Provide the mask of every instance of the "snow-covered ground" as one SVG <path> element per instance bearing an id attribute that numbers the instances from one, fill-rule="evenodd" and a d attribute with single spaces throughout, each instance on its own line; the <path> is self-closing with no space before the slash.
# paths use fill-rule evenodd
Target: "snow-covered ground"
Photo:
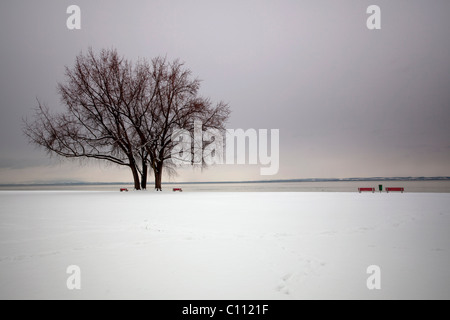
<path id="1" fill-rule="evenodd" d="M 73 192 L 0 192 L 0 298 L 79 299 L 83 298 L 196 299 L 274 299 L 359 298 L 363 299 L 450 298 L 450 194 L 265 193 L 233 193 Z M 370 264 L 381 267 L 381 290 L 367 290 L 367 268 Z M 68 265 L 78 265 L 81 269 L 81 290 L 67 290 Z"/>

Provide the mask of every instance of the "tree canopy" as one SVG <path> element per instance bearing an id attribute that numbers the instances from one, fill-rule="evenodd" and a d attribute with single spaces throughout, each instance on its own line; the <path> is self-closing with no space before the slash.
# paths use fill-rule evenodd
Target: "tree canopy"
<path id="1" fill-rule="evenodd" d="M 172 130 L 183 129 L 193 133 L 195 121 L 201 121 L 204 130 L 209 129 L 225 130 L 224 126 L 230 115 L 229 106 L 223 102 L 215 104 L 208 98 L 202 97 L 199 93 L 201 83 L 180 60 L 170 61 L 163 57 L 157 57 L 149 61 L 142 59 L 134 63 L 122 57 L 113 49 L 103 50 L 97 55 L 91 49 L 85 54 L 79 54 L 72 68 L 66 67 L 65 81 L 58 84 L 58 92 L 65 111 L 61 113 L 53 113 L 39 101 L 32 121 L 25 120 L 24 131 L 30 142 L 42 148 L 51 154 L 70 159 L 94 159 L 129 167 L 132 172 L 135 190 L 146 189 L 148 171 L 152 171 L 155 177 L 155 189 L 162 190 L 162 170 L 170 172 L 176 170 L 171 160 L 171 151 L 175 143 L 172 139 Z"/>

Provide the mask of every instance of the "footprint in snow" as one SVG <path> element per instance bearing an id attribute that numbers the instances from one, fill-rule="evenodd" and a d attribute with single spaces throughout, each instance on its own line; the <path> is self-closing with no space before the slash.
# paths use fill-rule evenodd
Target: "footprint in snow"
<path id="1" fill-rule="evenodd" d="M 290 293 L 288 286 L 288 283 L 287 283 L 292 276 L 292 274 L 285 274 L 287 275 L 283 276 L 277 287 L 277 291 L 278 291 L 286 295 L 289 295 Z"/>

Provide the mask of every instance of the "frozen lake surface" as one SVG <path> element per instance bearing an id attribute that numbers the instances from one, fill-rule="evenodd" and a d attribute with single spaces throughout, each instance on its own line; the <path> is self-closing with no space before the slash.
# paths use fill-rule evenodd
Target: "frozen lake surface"
<path id="1" fill-rule="evenodd" d="M 152 192 L 24 191 L 1 191 L 0 196 L 0 299 L 30 298 L 37 299 L 283 299 L 351 298 L 362 299 L 450 298 L 450 194 L 418 193 L 392 194 L 324 193 L 214 192 L 156 193 Z M 381 267 L 381 290 L 368 291 L 366 270 L 371 264 Z M 68 291 L 66 268 L 75 264 L 81 268 L 81 290 Z"/>

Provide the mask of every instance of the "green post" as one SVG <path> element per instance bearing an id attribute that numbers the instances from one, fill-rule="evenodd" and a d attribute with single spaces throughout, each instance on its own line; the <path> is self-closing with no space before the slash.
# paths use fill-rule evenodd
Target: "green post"
<path id="1" fill-rule="evenodd" d="M 381 193 L 383 190 L 383 185 L 379 185 L 379 192 Z"/>

